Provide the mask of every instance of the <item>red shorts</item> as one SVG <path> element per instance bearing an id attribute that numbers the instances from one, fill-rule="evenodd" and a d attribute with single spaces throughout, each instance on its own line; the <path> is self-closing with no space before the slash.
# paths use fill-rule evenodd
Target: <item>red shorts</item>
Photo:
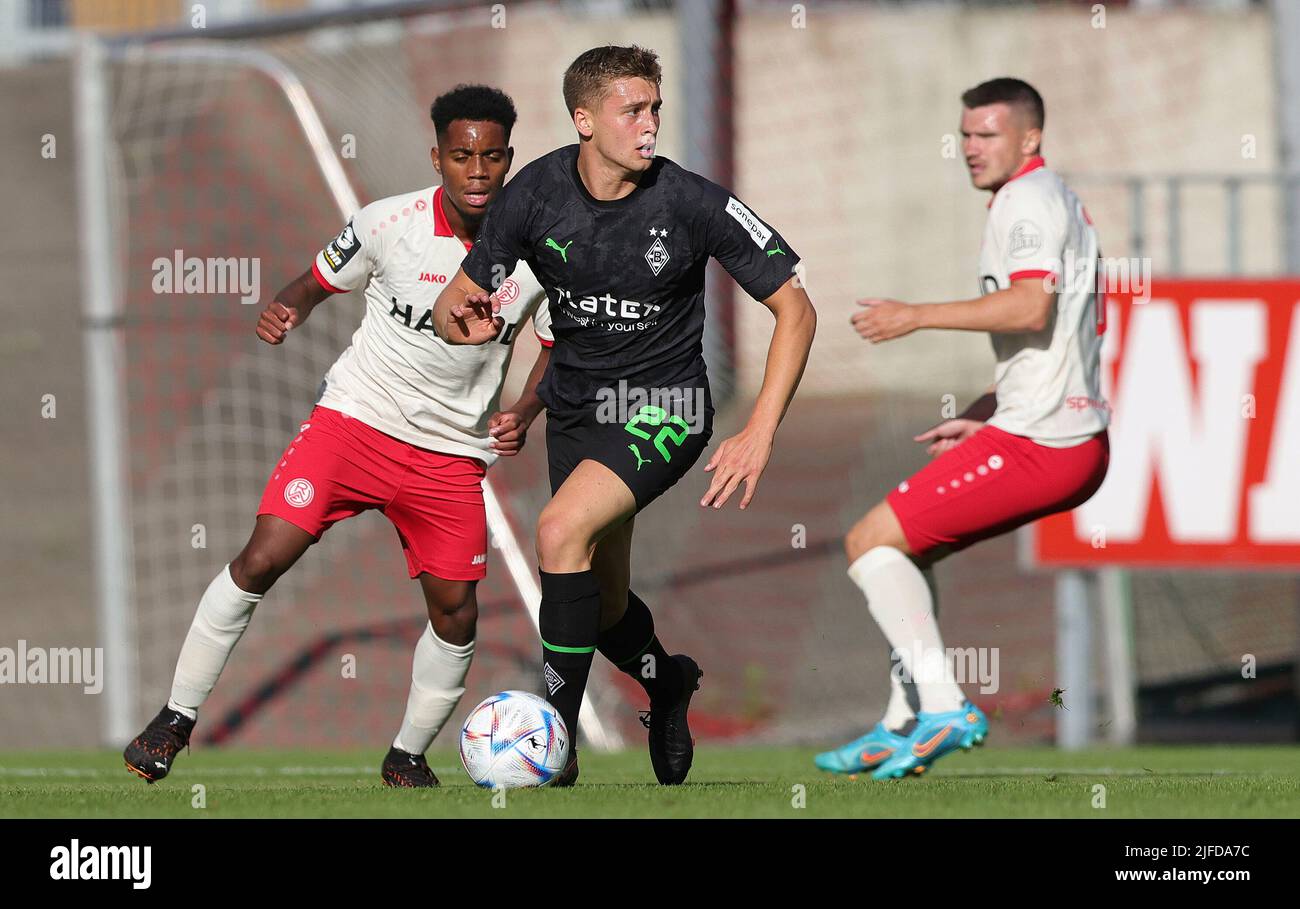
<path id="1" fill-rule="evenodd" d="M 1101 485 L 1109 464 L 1108 436 L 1104 431 L 1086 442 L 1069 448 L 1051 448 L 987 425 L 958 446 L 940 455 L 888 494 L 887 500 L 899 521 L 912 553 L 917 556 L 940 547 L 955 552 L 983 539 L 998 536 L 1047 515 L 1071 509 L 1087 501 Z"/>
<path id="2" fill-rule="evenodd" d="M 257 515 L 273 514 L 318 538 L 336 522 L 376 507 L 395 525 L 412 579 L 425 572 L 446 580 L 479 580 L 486 576 L 487 531 L 481 484 L 486 466 L 475 458 L 439 453 L 403 442 L 333 409 L 317 406 L 286 450 L 265 489 Z"/>

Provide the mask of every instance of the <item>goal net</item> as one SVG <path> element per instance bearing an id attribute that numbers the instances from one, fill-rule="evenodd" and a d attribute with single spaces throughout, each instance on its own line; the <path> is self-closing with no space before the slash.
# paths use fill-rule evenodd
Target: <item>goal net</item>
<path id="1" fill-rule="evenodd" d="M 364 309 L 359 293 L 332 297 L 279 347 L 265 346 L 252 332 L 258 313 L 280 286 L 299 273 L 361 203 L 438 182 L 427 157 L 434 138 L 427 107 L 436 93 L 485 76 L 472 38 L 483 30 L 456 13 L 238 42 L 184 42 L 117 48 L 107 59 L 110 186 L 125 366 L 123 384 L 136 673 L 132 712 L 139 721 L 165 700 L 179 647 L 207 582 L 242 546 L 252 528 L 257 500 L 275 462 L 311 410 L 321 378 L 352 337 Z M 201 736 L 209 741 L 304 747 L 380 741 L 398 727 L 405 702 L 413 647 L 427 620 L 420 588 L 407 577 L 396 532 L 380 514 L 370 512 L 334 526 L 268 594 L 206 707 Z M 539 674 L 531 529 L 547 492 L 531 479 L 544 475 L 540 422 L 517 473 L 531 478 L 513 490 L 504 470 L 489 475 L 490 573 L 479 587 L 480 624 L 469 694 L 535 686 Z M 618 689 L 595 678 L 583 732 L 597 746 L 618 745 L 620 730 L 602 719 L 616 712 L 629 729 L 637 716 Z M 519 341 L 504 401 L 517 393 L 538 348 L 530 333 Z M 541 88 L 534 99 L 513 93 L 524 118 L 541 118 Z M 549 141 L 537 135 L 516 144 L 525 162 Z"/>

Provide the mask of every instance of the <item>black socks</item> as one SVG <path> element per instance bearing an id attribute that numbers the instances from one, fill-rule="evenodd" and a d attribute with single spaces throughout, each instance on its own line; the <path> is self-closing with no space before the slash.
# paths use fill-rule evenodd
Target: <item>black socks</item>
<path id="1" fill-rule="evenodd" d="M 570 741 L 576 743 L 579 711 L 599 635 L 600 600 L 598 583 L 592 570 L 559 574 L 540 571 L 542 595 L 539 617 L 539 627 L 542 640 L 543 678 L 547 699 L 559 712 L 569 732 Z"/>
<path id="2" fill-rule="evenodd" d="M 683 682 L 680 666 L 667 654 L 655 633 L 653 617 L 648 608 L 636 594 L 629 590 L 627 610 L 617 623 L 599 634 L 599 652 L 622 671 L 642 685 L 652 701 L 672 703 L 681 696 Z"/>

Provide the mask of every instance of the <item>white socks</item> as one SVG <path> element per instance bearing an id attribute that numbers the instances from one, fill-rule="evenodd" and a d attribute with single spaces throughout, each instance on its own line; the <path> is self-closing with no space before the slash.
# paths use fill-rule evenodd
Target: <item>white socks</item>
<path id="1" fill-rule="evenodd" d="M 905 668 L 890 649 L 890 697 L 881 723 L 888 729 L 896 732 L 915 716 L 915 712 L 919 709 L 919 701 L 916 697 L 916 686 L 909 682 L 903 682 L 901 676 Z"/>
<path id="2" fill-rule="evenodd" d="M 412 681 L 405 716 L 393 746 L 409 753 L 420 754 L 425 753 L 465 692 L 464 681 L 473 657 L 474 641 L 461 645 L 452 645 L 440 639 L 429 623 L 416 646 L 413 662 Z"/>
<path id="3" fill-rule="evenodd" d="M 869 610 L 887 639 L 908 680 L 916 686 L 922 712 L 958 711 L 966 700 L 953 676 L 934 616 L 933 595 L 925 575 L 904 553 L 894 547 L 878 546 L 861 555 L 848 569 L 848 574 L 867 599 Z M 894 730 L 911 718 L 911 708 L 907 703 L 905 682 L 897 677 L 897 671 L 891 671 L 891 697 L 883 723 Z"/>
<path id="4" fill-rule="evenodd" d="M 215 577 L 201 598 L 196 614 L 182 647 L 175 672 L 169 707 L 193 719 L 197 716 L 197 710 L 210 694 L 232 651 L 244 632 L 262 595 L 243 591 L 234 582 L 227 564 Z"/>
<path id="5" fill-rule="evenodd" d="M 213 689 L 231 653 L 245 631 L 262 596 L 244 591 L 234 583 L 227 564 L 212 581 L 203 595 L 181 650 L 174 677 L 169 707 L 193 719 Z M 405 718 L 393 745 L 412 754 L 424 754 L 464 694 L 464 681 L 473 656 L 474 642 L 459 646 L 446 643 L 428 625 L 416 646 L 413 662 L 412 680 Z"/>

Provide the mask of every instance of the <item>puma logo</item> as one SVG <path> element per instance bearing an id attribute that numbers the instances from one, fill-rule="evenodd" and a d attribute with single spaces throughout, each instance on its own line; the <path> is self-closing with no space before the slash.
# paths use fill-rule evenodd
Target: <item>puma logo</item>
<path id="1" fill-rule="evenodd" d="M 650 460 L 642 458 L 635 444 L 629 444 L 628 447 L 638 459 L 637 469 L 638 473 L 643 463 L 650 463 Z"/>
<path id="2" fill-rule="evenodd" d="M 567 248 L 573 243 L 572 239 L 562 247 L 551 237 L 546 238 L 545 246 L 560 253 L 563 261 L 567 264 Z"/>

